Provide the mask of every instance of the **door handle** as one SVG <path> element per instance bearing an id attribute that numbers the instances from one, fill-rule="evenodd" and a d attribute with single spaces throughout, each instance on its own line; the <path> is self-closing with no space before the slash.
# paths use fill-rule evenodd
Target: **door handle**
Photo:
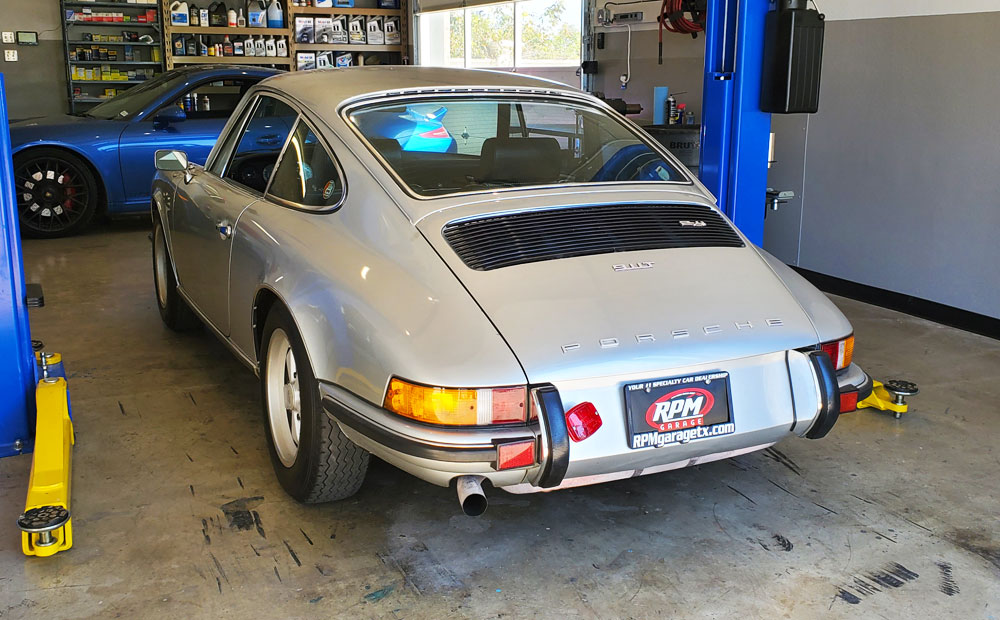
<path id="1" fill-rule="evenodd" d="M 221 240 L 226 240 L 232 237 L 233 231 L 233 226 L 229 222 L 225 220 L 220 220 L 217 225 L 217 229 Z"/>
<path id="2" fill-rule="evenodd" d="M 277 134 L 270 134 L 259 137 L 256 141 L 258 145 L 262 145 L 271 146 L 279 144 L 280 136 Z"/>

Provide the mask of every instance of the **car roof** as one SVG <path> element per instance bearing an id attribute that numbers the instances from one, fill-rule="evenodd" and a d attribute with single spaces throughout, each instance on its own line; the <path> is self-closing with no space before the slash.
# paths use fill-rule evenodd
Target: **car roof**
<path id="1" fill-rule="evenodd" d="M 332 112 L 344 102 L 375 93 L 400 93 L 431 90 L 436 91 L 475 89 L 521 89 L 538 91 L 580 93 L 578 89 L 555 81 L 507 72 L 476 69 L 460 69 L 414 66 L 379 66 L 375 67 L 352 67 L 333 69 L 322 69 L 281 74 L 265 80 L 261 85 L 289 95 L 321 114 Z"/>

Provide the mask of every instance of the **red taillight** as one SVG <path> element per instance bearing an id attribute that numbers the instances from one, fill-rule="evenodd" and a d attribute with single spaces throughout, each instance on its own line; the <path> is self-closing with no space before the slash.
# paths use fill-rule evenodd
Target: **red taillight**
<path id="1" fill-rule="evenodd" d="M 852 362 L 854 345 L 854 336 L 852 335 L 842 340 L 825 343 L 821 345 L 822 350 L 827 353 L 830 357 L 836 370 L 840 370 L 849 366 Z"/>
<path id="2" fill-rule="evenodd" d="M 420 138 L 431 138 L 435 139 L 450 138 L 450 134 L 444 126 L 441 126 L 436 129 L 419 134 Z"/>
<path id="3" fill-rule="evenodd" d="M 583 402 L 573 407 L 566 412 L 567 429 L 571 439 L 575 442 L 580 442 L 594 434 L 602 426 L 602 421 L 594 405 L 589 402 Z"/>
<path id="4" fill-rule="evenodd" d="M 503 470 L 530 466 L 534 464 L 535 460 L 535 440 L 530 440 L 513 443 L 501 444 L 497 446 L 497 470 Z"/>
<path id="5" fill-rule="evenodd" d="M 840 393 L 840 413 L 845 413 L 852 412 L 857 410 L 858 396 L 859 396 L 858 391 L 843 392 Z"/>

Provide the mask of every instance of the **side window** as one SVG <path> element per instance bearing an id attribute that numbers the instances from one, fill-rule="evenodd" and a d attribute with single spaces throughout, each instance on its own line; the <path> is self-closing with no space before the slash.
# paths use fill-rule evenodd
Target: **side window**
<path id="1" fill-rule="evenodd" d="M 221 144 L 214 160 L 210 162 L 209 171 L 219 176 L 224 176 L 224 172 L 236 145 L 242 134 L 241 128 L 242 128 L 245 120 L 248 116 L 254 113 L 257 102 L 255 99 L 244 109 L 239 119 L 235 120 L 228 133 L 220 138 Z"/>
<path id="2" fill-rule="evenodd" d="M 260 80 L 253 79 L 241 79 L 239 80 L 222 80 L 200 84 L 188 90 L 170 104 L 182 108 L 190 120 L 211 119 L 227 119 L 236 108 L 244 94 L 255 84 Z"/>
<path id="3" fill-rule="evenodd" d="M 258 101 L 238 141 L 224 176 L 239 184 L 256 191 L 263 193 L 283 147 L 298 115 L 296 111 L 280 100 L 267 96 L 261 96 Z"/>
<path id="4" fill-rule="evenodd" d="M 343 194 L 343 184 L 334 161 L 310 127 L 301 120 L 292 135 L 282 157 L 281 161 L 275 170 L 268 194 L 277 198 L 306 207 L 322 208 L 337 205 Z"/>

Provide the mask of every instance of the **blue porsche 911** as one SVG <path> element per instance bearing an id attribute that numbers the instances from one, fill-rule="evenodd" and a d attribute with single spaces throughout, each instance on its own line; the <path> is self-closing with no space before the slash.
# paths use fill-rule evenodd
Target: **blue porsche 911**
<path id="1" fill-rule="evenodd" d="M 89 110 L 84 115 L 32 118 L 11 123 L 10 132 L 14 156 L 15 184 L 22 235 L 34 237 L 59 237 L 78 233 L 99 211 L 111 214 L 148 211 L 154 168 L 154 152 L 158 149 L 177 149 L 185 151 L 192 162 L 203 164 L 230 115 L 246 91 L 261 80 L 279 72 L 273 69 L 228 65 L 188 67 L 169 71 Z M 262 145 L 277 138 L 277 134 L 255 136 Z"/>

